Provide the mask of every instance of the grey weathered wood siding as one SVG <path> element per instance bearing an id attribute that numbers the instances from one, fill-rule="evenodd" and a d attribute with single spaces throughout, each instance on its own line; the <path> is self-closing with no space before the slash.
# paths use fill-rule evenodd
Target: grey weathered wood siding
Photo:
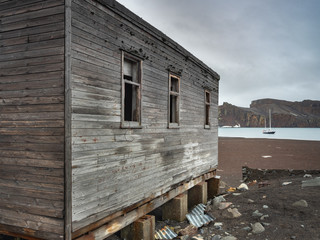
<path id="1" fill-rule="evenodd" d="M 0 230 L 33 236 L 45 239 L 62 239 L 64 232 L 63 212 L 64 208 L 64 0 L 43 1 L 39 0 L 13 0 L 11 1 L 0 1 L 0 137 Z"/>
<path id="2" fill-rule="evenodd" d="M 218 75 L 211 71 L 202 63 L 161 33 L 113 1 L 72 0 L 72 74 L 71 78 L 72 100 L 72 206 L 72 227 L 75 231 L 113 213 L 149 197 L 155 197 L 168 191 L 173 185 L 197 176 L 217 166 L 217 131 Z M 121 49 L 138 55 L 143 59 L 142 96 L 142 129 L 121 129 Z M 167 129 L 168 103 L 168 69 L 175 71 L 182 71 L 181 78 L 180 129 Z M 211 90 L 211 129 L 204 129 L 205 115 L 204 88 Z"/>

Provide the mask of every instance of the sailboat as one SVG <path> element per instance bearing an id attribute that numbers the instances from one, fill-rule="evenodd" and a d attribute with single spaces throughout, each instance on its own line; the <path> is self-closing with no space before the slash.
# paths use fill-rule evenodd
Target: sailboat
<path id="1" fill-rule="evenodd" d="M 274 134 L 275 132 L 275 131 L 271 129 L 271 111 L 269 108 L 269 129 L 266 129 L 263 130 L 263 134 Z M 266 120 L 265 123 L 266 125 Z M 266 126 L 264 127 L 266 128 Z"/>

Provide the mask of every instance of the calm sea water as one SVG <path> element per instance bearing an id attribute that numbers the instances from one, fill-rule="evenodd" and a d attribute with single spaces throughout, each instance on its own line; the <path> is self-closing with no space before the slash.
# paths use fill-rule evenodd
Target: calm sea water
<path id="1" fill-rule="evenodd" d="M 255 138 L 261 138 L 282 139 L 305 140 L 309 140 L 320 141 L 320 128 L 272 128 L 277 132 L 274 134 L 264 134 L 262 133 L 264 129 L 265 128 L 244 128 L 240 127 L 242 128 L 220 128 L 218 129 L 218 133 L 219 137 L 232 137 Z"/>

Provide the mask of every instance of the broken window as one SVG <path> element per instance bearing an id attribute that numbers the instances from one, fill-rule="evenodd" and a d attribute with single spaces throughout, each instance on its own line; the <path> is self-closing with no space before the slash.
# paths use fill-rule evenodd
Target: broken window
<path id="1" fill-rule="evenodd" d="M 141 120 L 141 61 L 134 58 L 125 54 L 124 53 L 123 60 L 123 66 L 122 64 L 123 69 L 122 74 L 123 72 L 122 81 L 122 127 L 133 127 L 140 126 Z"/>
<path id="2" fill-rule="evenodd" d="M 176 76 L 170 74 L 169 77 L 169 109 L 168 113 L 169 127 L 178 127 L 179 125 L 179 106 L 180 86 L 180 78 Z"/>
<path id="3" fill-rule="evenodd" d="M 210 111 L 211 99 L 211 95 L 209 91 L 205 90 L 205 128 L 209 128 L 210 126 Z"/>

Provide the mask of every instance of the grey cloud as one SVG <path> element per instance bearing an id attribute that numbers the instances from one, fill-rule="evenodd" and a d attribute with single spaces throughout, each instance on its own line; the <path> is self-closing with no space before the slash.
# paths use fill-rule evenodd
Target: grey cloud
<path id="1" fill-rule="evenodd" d="M 204 0 L 200 1 L 194 0 L 134 0 L 120 0 L 118 1 L 172 38 L 196 56 L 221 75 L 220 88 L 220 104 L 225 101 L 240 106 L 248 106 L 251 100 L 268 97 L 288 100 L 319 99 L 320 88 L 319 84 L 320 68 L 320 13 L 320 1 L 316 0 L 303 1 L 299 0 L 241 0 Z"/>

